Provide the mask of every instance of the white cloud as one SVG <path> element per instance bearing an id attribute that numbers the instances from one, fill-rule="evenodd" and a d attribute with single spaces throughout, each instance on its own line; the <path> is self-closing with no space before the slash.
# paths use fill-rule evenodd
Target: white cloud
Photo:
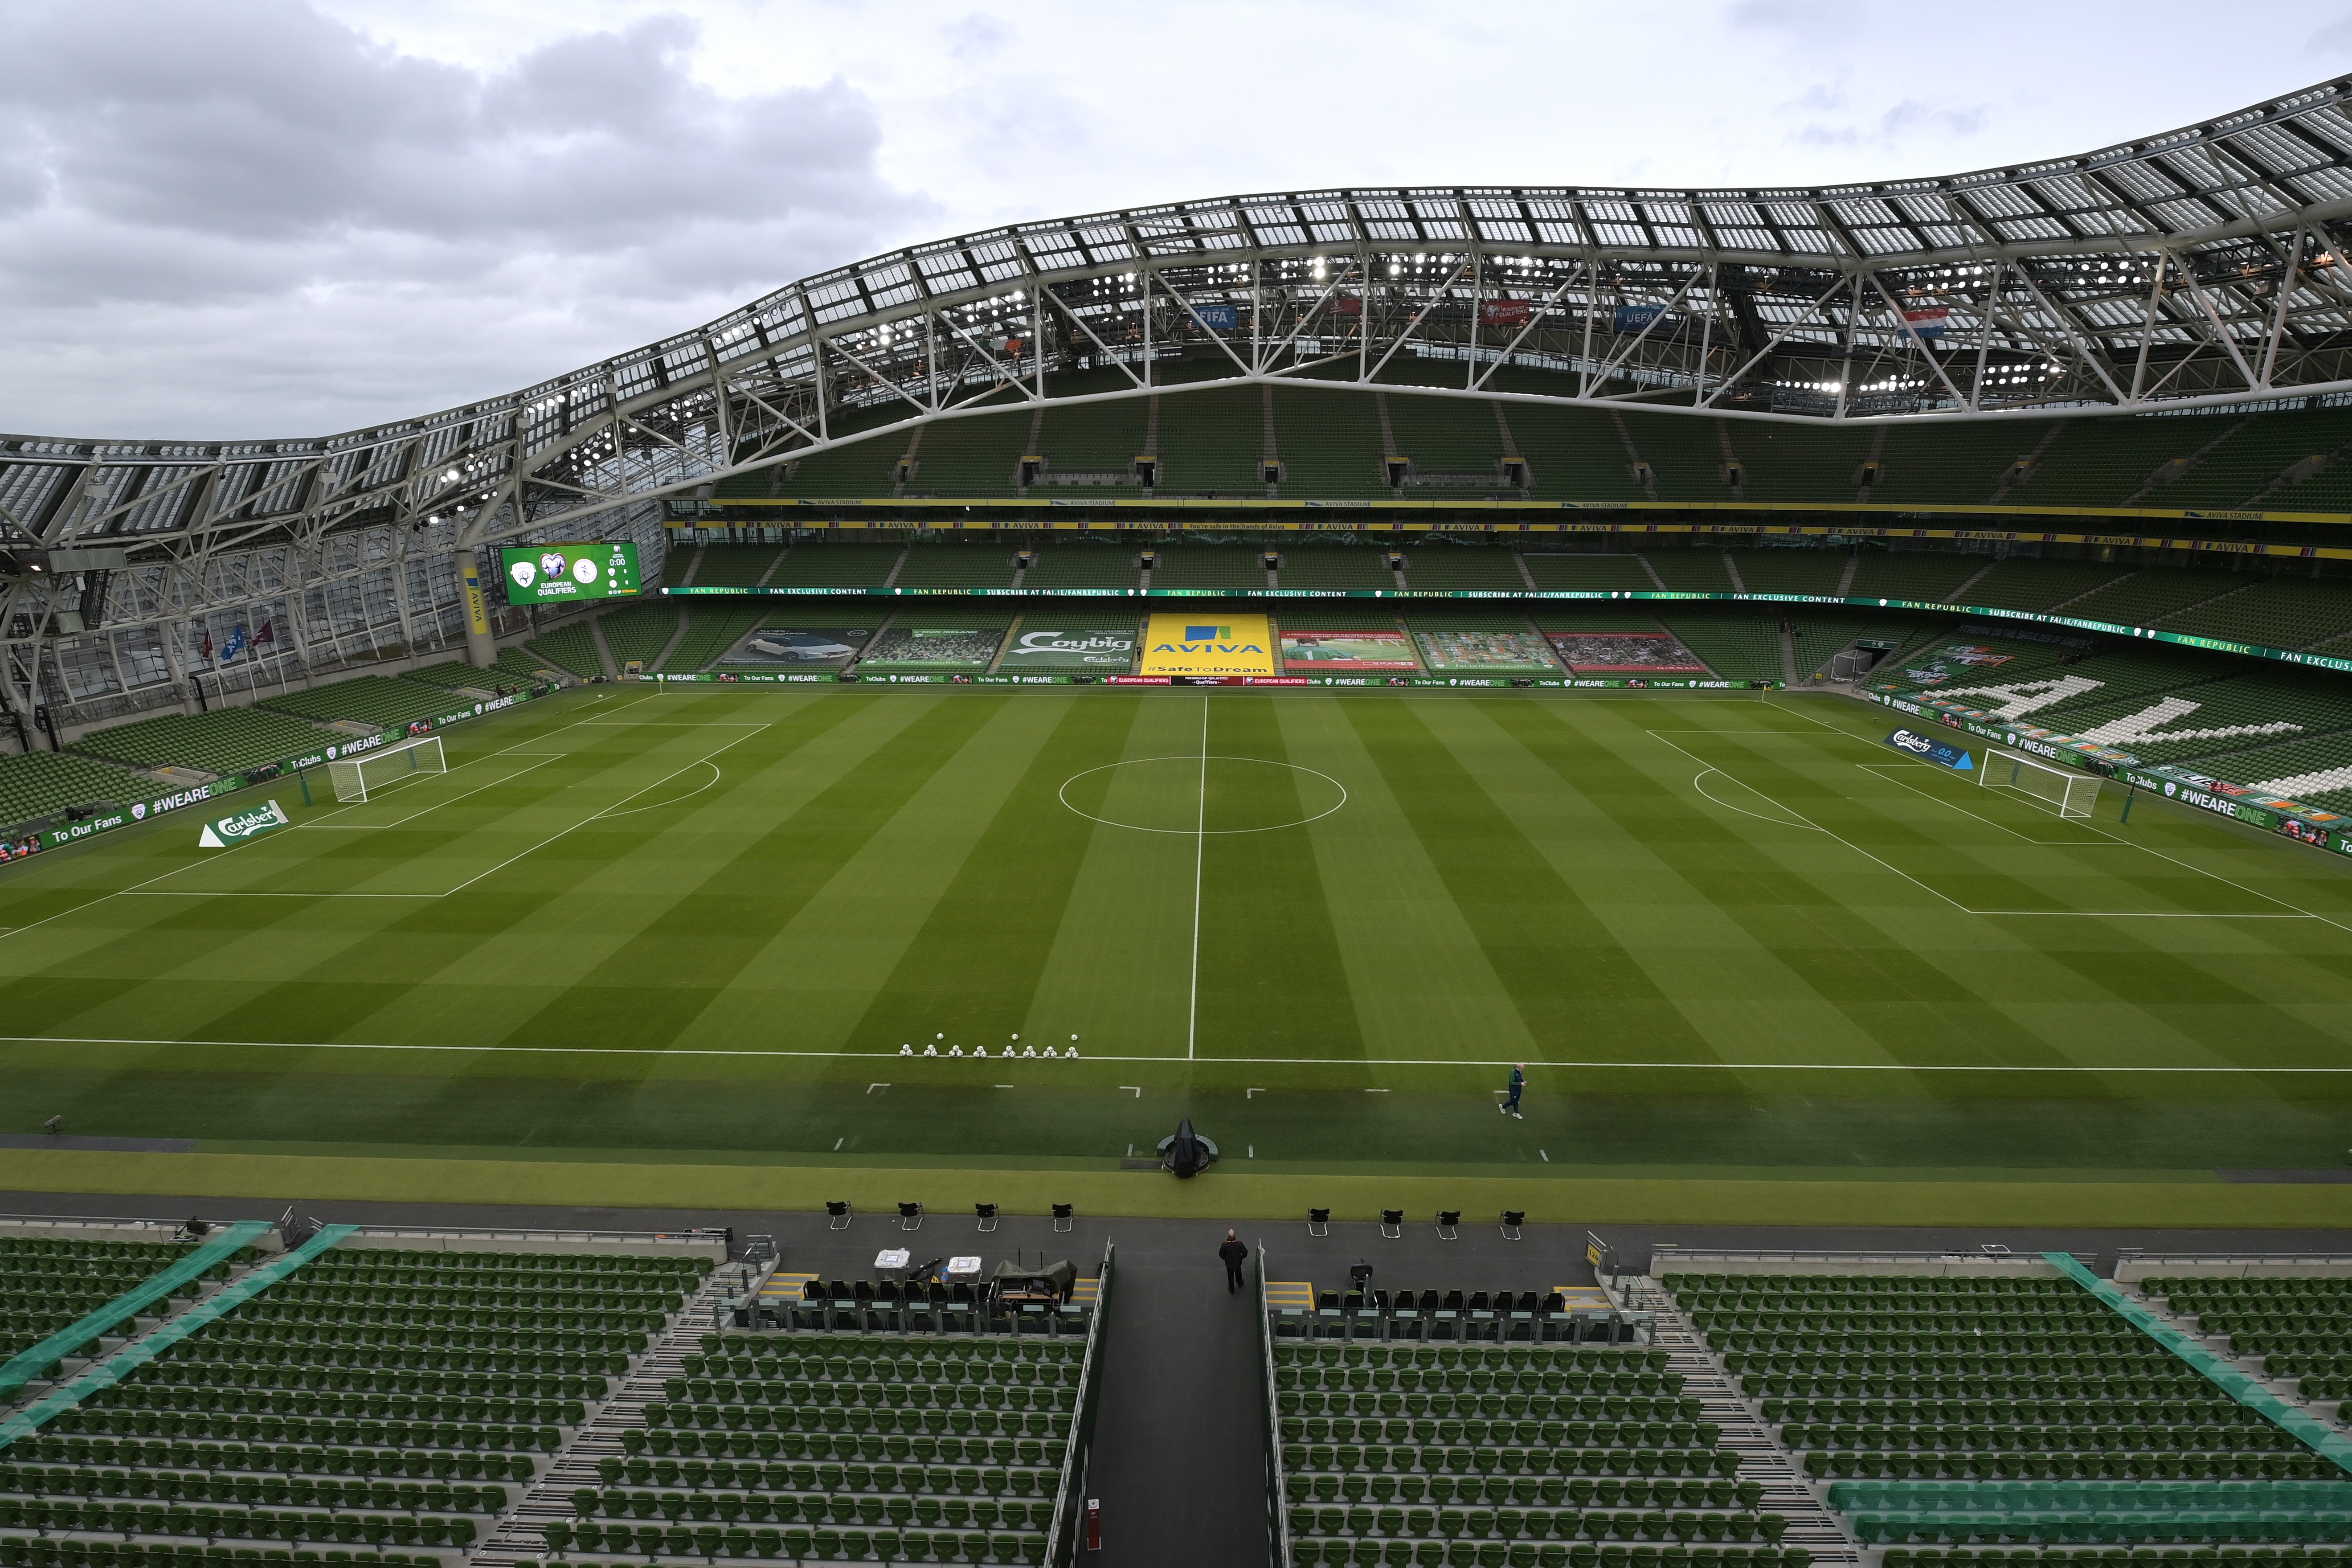
<path id="1" fill-rule="evenodd" d="M 2075 152 L 2205 118 L 2303 85 L 2310 68 L 2258 50 L 2183 55 L 2175 43 L 2208 19 L 2183 0 L 2045 5 L 1990 0 L 1958 32 L 1926 41 L 1902 13 L 1850 0 L 1501 4 L 1451 13 L 1392 0 L 1197 1 L 1184 10 L 1037 0 L 1014 12 L 964 0 L 678 0 L 682 15 L 649 15 L 640 0 L 233 0 L 197 7 L 155 0 L 16 0 L 0 97 L 0 429 L 38 433 L 275 436 L 326 432 L 504 391 L 695 323 L 786 281 L 891 247 L 1006 222 L 1241 192 L 1386 184 L 1785 185 L 1934 174 Z M 2061 77 L 2007 68 L 2021 39 L 2040 62 L 2097 58 L 2100 70 Z"/>

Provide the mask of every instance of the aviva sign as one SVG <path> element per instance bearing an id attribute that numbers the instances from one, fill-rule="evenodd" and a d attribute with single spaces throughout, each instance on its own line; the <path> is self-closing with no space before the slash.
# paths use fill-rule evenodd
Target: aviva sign
<path id="1" fill-rule="evenodd" d="M 1269 618 L 1263 615 L 1236 615 L 1220 608 L 1212 619 L 1194 615 L 1155 613 L 1150 616 L 1140 671 L 1145 676 L 1190 676 L 1209 677 L 1271 676 L 1276 673 Z"/>

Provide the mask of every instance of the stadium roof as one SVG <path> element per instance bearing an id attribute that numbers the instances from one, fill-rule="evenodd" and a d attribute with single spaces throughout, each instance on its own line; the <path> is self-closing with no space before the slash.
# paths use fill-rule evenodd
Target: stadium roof
<path id="1" fill-rule="evenodd" d="M 902 249 L 791 284 L 705 326 L 498 398 L 330 437 L 222 443 L 0 436 L 0 546 L 224 543 L 264 534 L 299 539 L 356 523 L 455 521 L 469 542 L 587 523 L 590 517 L 879 428 L 1066 396 L 1142 396 L 1168 386 L 1171 362 L 1192 360 L 1187 384 L 1260 380 L 1412 386 L 1437 394 L 1612 403 L 1788 419 L 1957 418 L 2244 403 L 2352 392 L 2352 280 L 2338 237 L 2352 214 L 2352 77 L 2213 121 L 2079 156 L 1960 175 L 1813 189 L 1693 191 L 1493 187 L 1351 189 L 1235 196 L 1008 226 Z"/>

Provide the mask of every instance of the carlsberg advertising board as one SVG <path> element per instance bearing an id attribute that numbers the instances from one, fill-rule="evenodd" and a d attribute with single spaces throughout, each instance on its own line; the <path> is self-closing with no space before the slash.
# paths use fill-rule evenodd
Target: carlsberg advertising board
<path id="1" fill-rule="evenodd" d="M 205 847 L 231 847 L 289 824 L 290 820 L 276 800 L 271 799 L 260 805 L 205 825 L 200 835 L 199 845 Z"/>

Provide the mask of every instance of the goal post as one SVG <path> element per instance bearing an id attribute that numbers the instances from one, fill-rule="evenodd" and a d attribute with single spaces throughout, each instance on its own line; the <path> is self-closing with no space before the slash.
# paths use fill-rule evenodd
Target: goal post
<path id="1" fill-rule="evenodd" d="M 441 737 L 430 733 L 393 746 L 351 757 L 336 757 L 327 763 L 338 801 L 357 804 L 420 774 L 447 772 Z"/>
<path id="2" fill-rule="evenodd" d="M 1988 752 L 1977 778 L 1980 786 L 2015 790 L 2044 803 L 2063 818 L 2086 818 L 2091 816 L 2102 780 L 2097 775 L 2052 764 L 2014 751 Z"/>

